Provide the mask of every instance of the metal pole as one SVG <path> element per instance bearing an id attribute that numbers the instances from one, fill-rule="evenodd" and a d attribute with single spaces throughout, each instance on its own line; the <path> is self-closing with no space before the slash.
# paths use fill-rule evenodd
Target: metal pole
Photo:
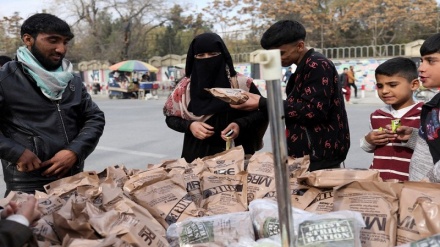
<path id="1" fill-rule="evenodd" d="M 283 247 L 295 247 L 294 231 L 289 179 L 289 173 L 287 169 L 288 162 L 287 145 L 285 134 L 285 121 L 283 101 L 281 95 L 281 85 L 280 81 L 281 73 L 281 65 L 280 52 L 277 48 L 273 50 L 262 50 L 256 55 L 256 59 L 262 66 L 262 76 L 266 81 L 268 110 L 270 125 L 273 152 L 275 169 L 275 176 L 277 196 L 279 220 L 281 235 L 281 242 Z"/>

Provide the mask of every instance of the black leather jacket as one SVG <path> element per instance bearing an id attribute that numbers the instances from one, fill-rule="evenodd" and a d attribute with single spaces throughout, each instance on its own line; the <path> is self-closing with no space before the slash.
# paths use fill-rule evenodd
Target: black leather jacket
<path id="1" fill-rule="evenodd" d="M 77 155 L 78 161 L 65 176 L 73 175 L 83 170 L 85 159 L 95 148 L 103 132 L 105 123 L 104 114 L 92 100 L 85 88 L 80 77 L 76 75 L 69 83 L 64 92 L 61 100 L 53 101 L 44 96 L 34 79 L 26 73 L 20 63 L 14 61 L 6 64 L 0 71 L 0 157 L 2 161 L 4 176 L 7 188 L 6 194 L 11 190 L 22 191 L 33 194 L 35 190 L 44 191 L 44 185 L 57 179 L 56 177 L 44 177 L 40 175 L 47 167 L 31 172 L 18 172 L 15 164 L 26 148 L 37 155 L 42 162 L 51 158 L 59 151 L 63 149 L 71 150 Z"/>

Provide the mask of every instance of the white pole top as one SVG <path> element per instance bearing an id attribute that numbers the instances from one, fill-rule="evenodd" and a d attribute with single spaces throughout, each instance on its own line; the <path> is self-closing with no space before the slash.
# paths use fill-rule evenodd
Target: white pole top
<path id="1" fill-rule="evenodd" d="M 280 50 L 278 49 L 272 49 L 270 50 L 258 50 L 253 57 L 251 57 L 252 62 L 261 64 L 262 78 L 263 79 L 267 81 L 270 80 L 280 80 L 281 70 L 282 69 L 281 64 L 281 59 Z"/>

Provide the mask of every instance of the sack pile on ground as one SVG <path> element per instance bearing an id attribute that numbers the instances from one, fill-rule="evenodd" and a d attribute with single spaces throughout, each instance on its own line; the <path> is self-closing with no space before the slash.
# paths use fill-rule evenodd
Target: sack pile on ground
<path id="1" fill-rule="evenodd" d="M 280 240 L 273 154 L 266 152 L 258 153 L 245 160 L 243 150 L 240 146 L 218 154 L 198 159 L 189 164 L 183 159 L 165 161 L 160 164 L 148 165 L 145 170 L 131 170 L 121 165 L 111 166 L 99 173 L 92 171 L 80 173 L 45 185 L 46 193 L 36 192 L 42 217 L 33 228 L 38 247 L 71 246 L 224 246 L 280 246 Z M 440 241 L 440 224 L 438 220 L 440 213 L 440 184 L 417 182 L 384 182 L 380 179 L 378 171 L 358 169 L 338 169 L 307 172 L 310 160 L 308 156 L 298 159 L 289 159 L 287 163 L 297 246 L 339 246 L 386 247 L 406 244 L 418 241 Z M 25 201 L 25 193 L 12 192 L 5 198 L 0 200 L 0 206 L 12 200 Z M 420 240 L 429 236 L 430 240 Z"/>

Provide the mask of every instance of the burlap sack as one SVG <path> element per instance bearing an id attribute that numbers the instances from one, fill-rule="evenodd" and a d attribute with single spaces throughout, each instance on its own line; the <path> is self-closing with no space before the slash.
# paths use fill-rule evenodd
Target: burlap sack
<path id="1" fill-rule="evenodd" d="M 402 184 L 379 182 L 360 182 L 354 181 L 339 187 L 334 187 L 334 211 L 343 210 L 350 210 L 362 213 L 366 225 L 361 231 L 361 242 L 363 247 L 387 247 L 394 246 L 396 242 L 398 199 L 402 188 Z"/>

